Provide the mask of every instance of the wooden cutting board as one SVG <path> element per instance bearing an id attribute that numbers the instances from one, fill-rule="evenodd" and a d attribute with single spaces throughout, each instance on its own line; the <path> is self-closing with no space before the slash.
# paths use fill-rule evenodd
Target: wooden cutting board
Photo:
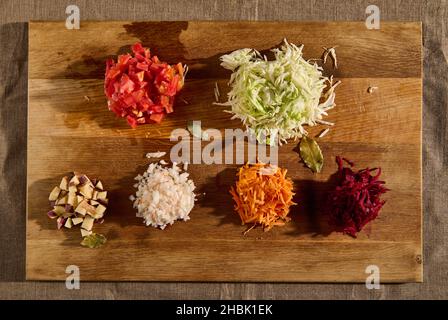
<path id="1" fill-rule="evenodd" d="M 422 282 L 421 130 L 422 100 L 422 42 L 421 23 L 381 22 L 381 30 L 367 30 L 363 22 L 313 23 L 285 22 L 83 22 L 80 30 L 67 30 L 62 22 L 30 22 L 29 27 L 29 66 L 27 244 L 26 277 L 32 280 L 65 280 L 67 265 L 79 265 L 81 280 L 134 281 L 202 281 L 365 282 L 368 265 L 379 266 L 381 282 Z M 304 58 L 320 58 L 324 47 L 337 46 L 338 70 L 333 70 L 330 62 L 325 65 L 325 72 L 343 81 L 336 91 L 336 107 L 326 120 L 337 123 L 320 142 L 326 160 L 322 174 L 313 174 L 301 164 L 293 142 L 280 148 L 279 165 L 287 169 L 295 184 L 297 206 L 292 209 L 290 223 L 266 233 L 258 228 L 243 236 L 244 227 L 235 213 L 228 190 L 233 181 L 238 165 L 190 165 L 189 170 L 200 195 L 189 222 L 178 222 L 163 231 L 145 227 L 134 211 L 128 198 L 133 192 L 134 176 L 143 171 L 149 162 L 145 157 L 146 152 L 169 151 L 174 142 L 169 141 L 170 132 L 176 128 L 186 128 L 188 120 L 201 120 L 203 128 L 240 128 L 240 121 L 230 121 L 223 108 L 214 106 L 214 86 L 217 81 L 223 99 L 227 90 L 229 72 L 219 66 L 219 56 L 232 50 L 245 47 L 267 50 L 280 44 L 283 38 L 304 46 Z M 142 126 L 134 130 L 107 110 L 103 87 L 105 59 L 127 51 L 138 40 L 164 60 L 172 63 L 182 61 L 190 66 L 185 87 L 173 113 L 160 125 Z M 390 191 L 384 198 L 388 200 L 379 217 L 355 238 L 331 232 L 322 214 L 322 202 L 330 176 L 336 172 L 335 155 L 341 155 L 354 160 L 358 168 L 381 166 Z M 81 248 L 79 230 L 56 230 L 55 221 L 47 218 L 49 193 L 65 174 L 74 170 L 100 178 L 110 192 L 111 200 L 105 223 L 96 227 L 95 231 L 107 235 L 108 243 L 100 249 Z M 323 130 L 321 126 L 310 130 L 313 135 Z M 369 86 L 379 87 L 372 93 L 366 92 Z"/>

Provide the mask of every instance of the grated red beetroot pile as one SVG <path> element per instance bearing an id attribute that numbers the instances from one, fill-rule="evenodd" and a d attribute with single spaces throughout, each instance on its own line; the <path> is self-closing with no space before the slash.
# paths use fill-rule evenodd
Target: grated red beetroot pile
<path id="1" fill-rule="evenodd" d="M 329 215 L 329 223 L 336 228 L 336 230 L 344 233 L 356 238 L 356 233 L 361 231 L 366 224 L 376 218 L 385 201 L 380 199 L 381 195 L 388 191 L 384 186 L 385 182 L 380 180 L 381 168 L 363 169 L 356 172 L 351 169 L 355 164 L 351 161 L 337 156 L 336 161 L 338 165 L 339 179 L 338 184 L 334 190 L 329 193 L 327 204 L 327 211 Z M 350 167 L 343 167 L 343 160 L 348 163 Z M 373 171 L 377 171 L 376 175 L 372 175 Z"/>

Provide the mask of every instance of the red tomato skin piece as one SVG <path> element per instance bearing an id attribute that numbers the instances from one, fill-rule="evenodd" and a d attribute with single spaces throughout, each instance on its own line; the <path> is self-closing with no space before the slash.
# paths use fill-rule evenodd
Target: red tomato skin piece
<path id="1" fill-rule="evenodd" d="M 144 63 L 140 62 L 136 64 L 136 67 L 141 70 L 146 71 L 148 71 L 148 67 L 149 68 L 147 63 Z"/>

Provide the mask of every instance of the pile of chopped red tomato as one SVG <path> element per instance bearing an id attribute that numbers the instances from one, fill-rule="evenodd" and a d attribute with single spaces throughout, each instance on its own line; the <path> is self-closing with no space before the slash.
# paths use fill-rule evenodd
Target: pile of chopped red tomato
<path id="1" fill-rule="evenodd" d="M 140 43 L 136 43 L 132 47 L 133 54 L 126 54 L 118 56 L 117 62 L 110 58 L 106 63 L 105 84 L 104 83 L 105 94 L 108 99 L 108 108 L 120 117 L 126 118 L 129 124 L 134 128 L 138 125 L 148 123 L 160 123 L 166 114 L 173 112 L 173 105 L 176 94 L 182 89 L 184 82 L 184 68 L 182 64 L 170 65 L 165 62 L 161 62 L 156 55 L 151 57 L 149 49 L 143 47 Z"/>
<path id="2" fill-rule="evenodd" d="M 360 232 L 365 225 L 376 218 L 385 201 L 381 200 L 380 196 L 390 190 L 384 187 L 385 182 L 380 180 L 381 168 L 376 168 L 370 169 L 368 168 L 354 172 L 351 168 L 355 163 L 339 156 L 335 158 L 338 165 L 339 180 L 336 188 L 329 193 L 327 205 L 327 209 L 330 219 L 329 224 L 337 228 L 335 229 L 356 238 L 356 232 Z M 348 163 L 350 167 L 343 167 L 343 160 Z M 375 175 L 371 175 L 373 171 L 377 171 Z"/>

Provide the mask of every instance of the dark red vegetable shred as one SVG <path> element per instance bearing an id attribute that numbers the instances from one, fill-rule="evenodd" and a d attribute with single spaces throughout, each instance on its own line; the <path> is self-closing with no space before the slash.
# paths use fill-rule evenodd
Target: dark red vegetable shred
<path id="1" fill-rule="evenodd" d="M 385 182 L 380 180 L 381 168 L 365 169 L 354 171 L 350 168 L 355 164 L 351 161 L 337 156 L 336 161 L 338 165 L 338 183 L 334 190 L 329 192 L 327 203 L 327 212 L 329 216 L 329 222 L 331 226 L 335 227 L 336 231 L 342 232 L 356 238 L 356 234 L 361 231 L 366 224 L 376 218 L 385 201 L 380 199 L 381 195 L 388 191 L 384 186 Z M 350 166 L 348 167 L 343 167 L 343 160 Z M 377 173 L 373 174 L 374 170 Z"/>

